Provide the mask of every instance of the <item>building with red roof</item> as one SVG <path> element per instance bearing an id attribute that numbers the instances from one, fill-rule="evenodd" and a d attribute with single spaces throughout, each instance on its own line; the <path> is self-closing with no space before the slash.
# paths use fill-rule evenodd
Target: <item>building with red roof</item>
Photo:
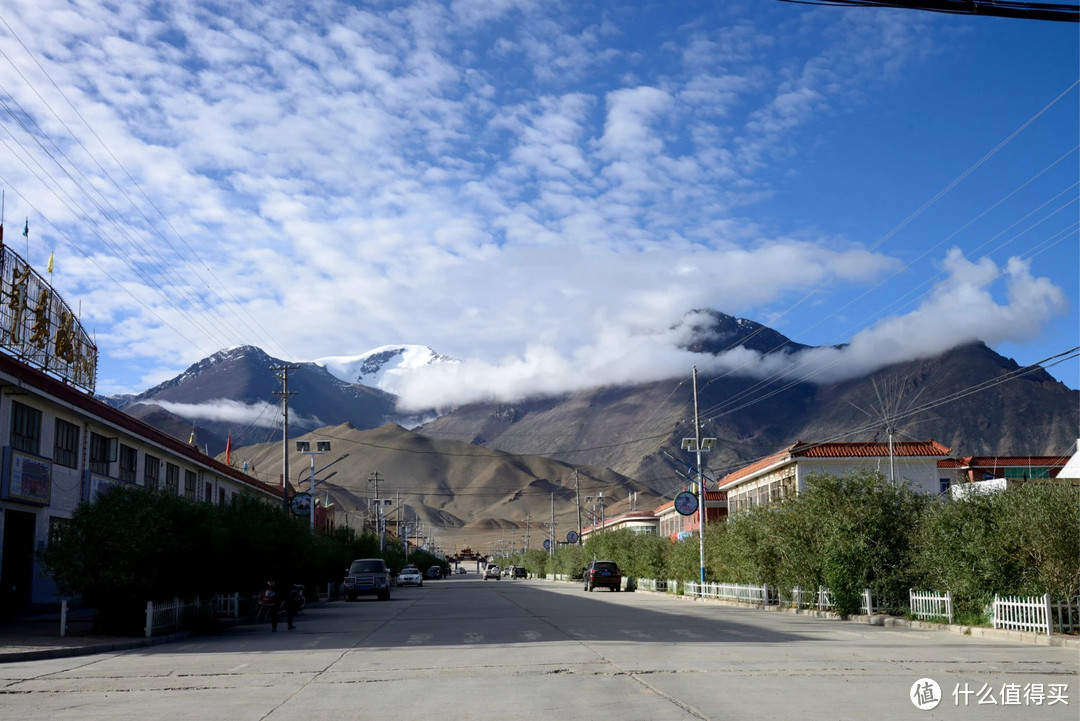
<path id="1" fill-rule="evenodd" d="M 937 494 L 944 491 L 937 464 L 949 457 L 950 449 L 933 440 L 892 442 L 891 446 L 886 442 L 837 442 L 809 443 L 799 442 L 726 475 L 718 483 L 719 489 L 727 493 L 727 504 L 730 513 L 772 503 L 804 491 L 808 477 L 816 473 L 843 475 L 856 471 L 873 470 L 905 482 L 920 493 Z"/>

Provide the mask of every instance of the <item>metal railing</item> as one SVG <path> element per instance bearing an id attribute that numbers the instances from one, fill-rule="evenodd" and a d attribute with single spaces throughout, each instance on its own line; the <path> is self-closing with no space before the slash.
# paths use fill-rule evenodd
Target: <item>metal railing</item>
<path id="1" fill-rule="evenodd" d="M 1059 633 L 1069 633 L 1080 631 L 1080 597 L 1074 597 L 1051 601 L 1052 625 Z"/>
<path id="2" fill-rule="evenodd" d="M 232 594 L 218 594 L 211 598 L 209 606 L 215 616 L 227 618 L 239 618 L 239 605 L 240 597 L 238 592 Z"/>

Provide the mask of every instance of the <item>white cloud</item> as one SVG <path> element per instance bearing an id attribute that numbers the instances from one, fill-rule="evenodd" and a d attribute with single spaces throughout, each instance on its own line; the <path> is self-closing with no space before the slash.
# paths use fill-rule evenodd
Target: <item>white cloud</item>
<path id="1" fill-rule="evenodd" d="M 180 403 L 156 400 L 153 403 L 167 411 L 187 420 L 231 423 L 262 428 L 276 428 L 280 426 L 280 406 L 268 403 L 259 403 L 247 404 L 231 400 L 222 399 L 195 404 Z M 317 417 L 306 417 L 293 413 L 289 419 L 299 427 L 316 428 L 328 425 Z"/>
<path id="2" fill-rule="evenodd" d="M 811 290 L 826 298 L 874 282 L 900 262 L 844 237 L 846 218 L 815 218 L 818 234 L 781 210 L 757 211 L 779 191 L 790 161 L 840 113 L 855 112 L 867 97 L 888 97 L 888 82 L 934 44 L 922 14 L 817 12 L 736 2 L 717 15 L 673 9 L 657 16 L 642 8 L 592 8 L 526 1 L 395 4 L 357 8 L 332 1 L 303 8 L 288 2 L 89 4 L 76 17 L 62 0 L 13 0 L 5 16 L 92 128 L 87 128 L 14 42 L 3 45 L 33 88 L 7 62 L 0 62 L 0 80 L 87 176 L 63 181 L 71 197 L 58 194 L 33 164 L 9 163 L 4 180 L 30 200 L 22 207 L 8 194 L 8 212 L 48 218 L 31 222 L 58 252 L 57 285 L 96 333 L 111 391 L 141 391 L 148 372 L 166 375 L 227 346 L 250 342 L 288 360 L 401 342 L 420 343 L 493 369 L 512 357 L 506 392 L 519 392 L 533 374 L 540 388 L 561 386 L 540 367 L 577 367 L 581 347 L 595 360 L 585 373 L 615 378 L 618 342 L 649 348 L 658 340 L 641 330 L 669 327 L 690 308 L 708 306 L 749 317 L 769 316 Z M 1013 313 L 1036 320 L 1051 291 L 1035 286 L 1014 288 Z M 24 133 L 19 150 L 63 176 Z M 658 348 L 657 368 L 686 363 Z M 894 218 L 908 210 L 852 209 Z M 61 124 L 35 95 L 37 88 L 65 121 Z M 950 302 L 981 304 L 976 290 Z M 629 375 L 649 374 L 625 357 Z M 69 131 L 95 155 L 88 159 Z"/>
<path id="3" fill-rule="evenodd" d="M 645 329 L 632 323 L 633 316 L 656 317 L 655 312 L 581 318 L 583 324 L 596 324 L 585 336 L 594 340 L 580 345 L 559 343 L 559 337 L 531 344 L 522 355 L 497 361 L 469 360 L 456 365 L 428 367 L 399 379 L 397 388 L 403 411 L 435 407 L 445 409 L 473 402 L 516 402 L 530 397 L 563 394 L 595 387 L 651 382 L 685 375 L 693 364 L 708 372 L 730 372 L 752 377 L 831 382 L 868 374 L 890 364 L 935 356 L 959 345 L 977 340 L 996 342 L 1023 340 L 1064 307 L 1064 294 L 1045 279 L 1032 276 L 1027 262 L 1013 258 L 1001 269 L 987 259 L 972 263 L 954 248 L 943 262 L 948 275 L 940 281 L 919 308 L 905 315 L 888 318 L 859 333 L 842 347 L 820 347 L 796 353 L 764 356 L 741 346 L 717 356 L 695 354 L 678 347 L 688 342 L 695 317 L 686 316 L 666 330 Z M 1006 300 L 1000 303 L 992 296 L 993 285 L 1004 278 Z"/>

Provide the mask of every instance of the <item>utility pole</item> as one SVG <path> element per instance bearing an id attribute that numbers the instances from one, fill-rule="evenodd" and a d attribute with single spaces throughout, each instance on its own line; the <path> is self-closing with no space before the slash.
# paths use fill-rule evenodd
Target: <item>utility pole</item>
<path id="1" fill-rule="evenodd" d="M 525 550 L 527 554 L 530 547 L 531 516 L 531 512 L 527 514 L 527 518 L 525 538 Z"/>
<path id="2" fill-rule="evenodd" d="M 553 557 L 556 543 L 555 538 L 555 521 L 554 498 L 554 494 L 552 491 L 551 496 L 551 541 L 550 552 Z"/>
<path id="3" fill-rule="evenodd" d="M 377 535 L 380 533 L 379 510 L 379 473 L 376 471 L 369 475 L 368 483 L 369 487 L 374 483 L 374 497 L 369 497 L 369 507 L 374 506 L 376 511 L 373 515 L 374 521 L 374 530 Z"/>
<path id="4" fill-rule="evenodd" d="M 396 516 L 395 523 L 396 527 L 395 530 L 400 540 L 401 538 L 401 529 L 403 514 L 400 499 L 400 490 L 395 493 Z"/>
<path id="5" fill-rule="evenodd" d="M 376 471 L 369 476 L 369 484 L 374 483 L 375 489 L 375 498 L 373 499 L 376 509 L 375 517 L 376 521 L 376 528 L 379 539 L 380 552 L 384 551 L 384 529 L 382 517 L 382 510 L 383 500 L 379 494 L 379 473 Z"/>
<path id="6" fill-rule="evenodd" d="M 701 597 L 704 597 L 705 569 L 705 550 L 704 539 L 706 508 L 706 496 L 703 483 L 703 474 L 701 452 L 701 429 L 699 415 L 697 379 L 697 369 L 695 364 L 693 371 L 695 441 L 696 459 L 698 474 L 699 508 L 698 506 L 699 522 L 700 574 L 699 582 L 701 586 Z"/>
<path id="7" fill-rule="evenodd" d="M 271 370 L 280 372 L 276 374 L 283 382 L 282 391 L 275 391 L 274 394 L 281 397 L 283 408 L 283 472 L 282 476 L 283 494 L 283 509 L 288 516 L 290 509 L 290 505 L 288 493 L 288 485 L 290 477 L 288 451 L 288 398 L 296 392 L 288 392 L 288 372 L 292 369 L 298 369 L 300 365 L 284 365 L 282 366 L 272 366 Z M 312 495 L 312 504 L 315 499 Z"/>
<path id="8" fill-rule="evenodd" d="M 575 467 L 574 471 L 575 485 L 576 508 L 577 510 L 577 529 L 578 537 L 577 542 L 579 546 L 583 544 L 582 537 L 582 524 L 581 511 L 580 488 L 578 471 Z"/>

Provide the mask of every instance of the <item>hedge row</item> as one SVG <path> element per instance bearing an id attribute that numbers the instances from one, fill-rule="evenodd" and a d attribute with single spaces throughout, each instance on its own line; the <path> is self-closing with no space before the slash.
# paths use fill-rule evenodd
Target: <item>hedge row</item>
<path id="1" fill-rule="evenodd" d="M 370 533 L 356 534 L 350 529 L 338 529 L 333 536 L 312 535 L 307 521 L 287 517 L 278 507 L 248 496 L 236 496 L 229 505 L 217 506 L 163 493 L 148 492 L 138 487 L 120 486 L 99 495 L 93 504 L 80 504 L 59 538 L 53 539 L 42 558 L 63 595 L 79 595 L 85 605 L 95 608 L 103 624 L 119 630 L 133 618 L 137 621 L 147 601 L 210 595 L 222 592 L 257 593 L 270 578 L 302 583 L 311 591 L 342 580 L 349 563 L 356 558 L 382 556 L 395 571 L 404 565 L 404 548 L 397 538 L 389 538 L 384 552 L 380 554 L 378 537 Z M 408 559 L 422 568 L 447 563 L 427 553 L 413 551 Z"/>
<path id="2" fill-rule="evenodd" d="M 914 493 L 904 482 L 891 482 L 878 472 L 859 472 L 844 476 L 812 475 L 803 494 L 774 505 L 759 507 L 706 527 L 706 580 L 771 585 L 782 589 L 830 587 L 837 610 L 849 614 L 857 611 L 862 588 L 870 588 L 874 596 L 906 607 L 909 588 L 950 590 L 961 614 L 979 616 L 994 594 L 1080 596 L 1080 489 L 1063 485 L 1027 483 L 1002 493 L 972 495 L 957 501 Z M 578 577 L 589 559 L 614 559 L 628 577 L 697 580 L 700 574 L 700 551 L 696 536 L 682 543 L 623 530 L 592 534 L 583 547 L 559 547 L 553 556 L 535 551 L 502 561 L 525 565 L 531 573 L 566 573 Z"/>

